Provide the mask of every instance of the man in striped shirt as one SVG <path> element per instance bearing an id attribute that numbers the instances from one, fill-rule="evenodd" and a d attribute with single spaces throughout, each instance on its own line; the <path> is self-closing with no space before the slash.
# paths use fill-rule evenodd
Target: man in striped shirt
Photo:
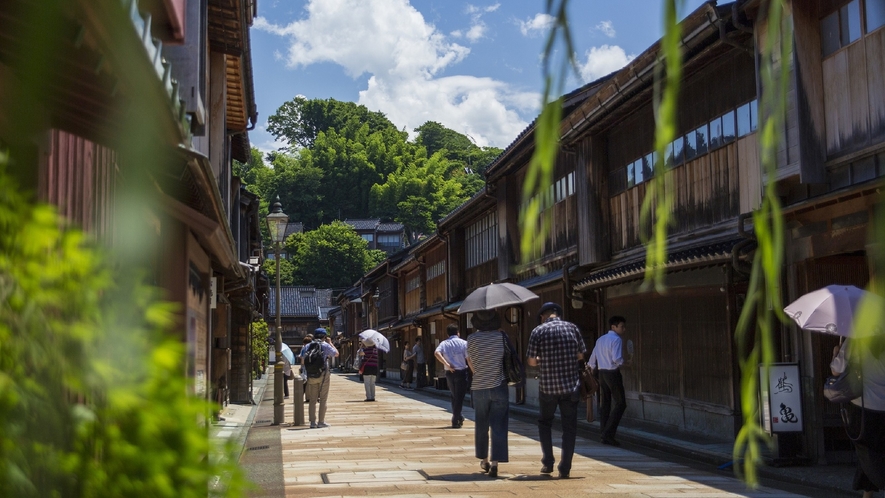
<path id="1" fill-rule="evenodd" d="M 527 354 L 527 362 L 529 366 L 539 366 L 540 373 L 539 380 L 540 396 L 539 437 L 542 449 L 542 464 L 541 473 L 552 473 L 555 461 L 552 445 L 552 425 L 557 407 L 559 408 L 563 427 L 561 459 L 558 468 L 560 479 L 569 477 L 575 445 L 577 428 L 577 409 L 580 398 L 579 389 L 580 381 L 579 363 L 586 348 L 583 339 L 577 326 L 561 319 L 563 309 L 556 303 L 548 302 L 542 306 L 539 315 L 541 324 L 532 331 L 529 340 Z"/>

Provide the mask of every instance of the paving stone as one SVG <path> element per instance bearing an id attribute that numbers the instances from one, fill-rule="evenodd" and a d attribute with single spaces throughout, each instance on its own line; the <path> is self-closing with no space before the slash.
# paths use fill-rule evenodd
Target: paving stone
<path id="1" fill-rule="evenodd" d="M 605 446 L 593 440 L 578 438 L 570 480 L 540 474 L 540 450 L 536 425 L 511 418 L 509 425 L 509 462 L 499 464 L 499 476 L 495 480 L 481 472 L 473 449 L 473 410 L 464 407 L 465 425 L 460 429 L 451 429 L 448 401 L 418 391 L 405 391 L 377 385 L 376 403 L 360 403 L 365 396 L 362 384 L 354 381 L 355 377 L 335 374 L 332 379 L 326 422 L 332 425 L 328 429 L 314 430 L 286 425 L 279 428 L 284 489 L 286 497 L 336 497 L 369 496 L 435 498 L 528 496 L 535 498 L 582 496 L 693 497 L 756 496 L 772 497 L 796 496 L 765 488 L 749 490 L 738 480 L 701 472 L 682 465 L 653 458 L 624 449 Z M 286 420 L 293 419 L 293 403 L 287 403 Z M 554 444 L 562 437 L 554 430 Z"/>

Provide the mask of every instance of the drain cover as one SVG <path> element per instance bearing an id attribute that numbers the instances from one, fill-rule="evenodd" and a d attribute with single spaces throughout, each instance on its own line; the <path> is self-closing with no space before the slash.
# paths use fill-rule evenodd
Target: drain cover
<path id="1" fill-rule="evenodd" d="M 262 446 L 260 446 L 252 447 L 248 448 L 247 451 L 260 450 L 269 449 L 270 446 L 266 445 Z"/>
<path id="2" fill-rule="evenodd" d="M 411 482 L 428 480 L 429 476 L 422 470 L 401 470 L 397 471 L 376 471 L 354 472 L 345 472 L 323 473 L 322 477 L 324 484 L 346 484 L 351 483 L 380 482 Z"/>

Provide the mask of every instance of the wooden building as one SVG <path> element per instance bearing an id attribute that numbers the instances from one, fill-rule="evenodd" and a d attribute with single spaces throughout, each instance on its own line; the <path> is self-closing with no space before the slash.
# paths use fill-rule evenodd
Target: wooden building
<path id="1" fill-rule="evenodd" d="M 882 178 L 885 173 L 885 7 L 880 0 L 793 0 L 790 16 L 795 31 L 785 143 L 779 152 L 777 180 L 787 223 L 785 238 L 785 302 L 789 302 L 805 293 L 830 284 L 866 285 L 874 273 L 869 257 L 874 249 L 868 240 L 875 210 L 881 211 Z M 807 430 L 803 435 L 802 450 L 818 462 L 839 462 L 853 458 L 852 449 L 843 429 L 837 406 L 826 401 L 820 394 L 820 387 L 828 375 L 832 349 L 838 339 L 827 335 L 804 332 L 792 326 L 783 328 L 780 339 L 782 361 L 798 362 L 802 368 Z M 765 29 L 757 29 L 760 40 L 765 38 Z"/>
<path id="2" fill-rule="evenodd" d="M 147 268 L 168 299 L 178 304 L 179 314 L 175 330 L 188 347 L 186 370 L 198 395 L 225 403 L 229 393 L 242 403 L 250 401 L 249 325 L 262 297 L 261 281 L 251 270 L 261 262 L 256 199 L 244 193 L 231 173 L 232 159 L 247 160 L 249 152 L 248 131 L 257 117 L 252 87 L 249 29 L 256 12 L 254 0 L 215 1 L 171 0 L 164 2 L 98 0 L 63 2 L 33 2 L 13 0 L 0 3 L 0 147 L 9 150 L 14 177 L 40 200 L 55 205 L 65 218 L 114 250 L 124 264 Z M 146 200 L 136 207 L 132 200 Z"/>
<path id="3" fill-rule="evenodd" d="M 651 46 L 622 69 L 565 96 L 559 152 L 551 188 L 541 196 L 542 210 L 552 213 L 550 230 L 541 250 L 523 262 L 518 253 L 520 196 L 535 136 L 533 123 L 487 168 L 485 188 L 438 223 L 438 232 L 398 262 L 360 282 L 379 282 L 383 272 L 397 276 L 386 285 L 399 285 L 400 315 L 390 328 L 414 335 L 434 321 L 444 323 L 473 289 L 492 282 L 514 281 L 535 291 L 542 299 L 504 311 L 504 329 L 523 352 L 541 303 L 552 300 L 563 306 L 566 318 L 580 326 L 589 349 L 607 329 L 607 317 L 626 316 L 634 366 L 624 369 L 628 406 L 625 422 L 655 426 L 672 434 L 734 437 L 744 420 L 739 401 L 739 366 L 734 344 L 736 322 L 746 297 L 750 263 L 757 245 L 751 215 L 759 207 L 766 182 L 760 162 L 760 52 L 769 33 L 764 1 L 748 0 L 727 4 L 705 3 L 680 22 L 684 63 L 677 117 L 677 136 L 660 159 L 655 152 L 654 81 L 661 54 L 660 42 Z M 868 237 L 885 175 L 885 12 L 881 0 L 794 0 L 788 4 L 787 21 L 794 27 L 793 44 L 790 64 L 785 122 L 774 178 L 787 223 L 783 283 L 784 305 L 805 293 L 832 283 L 864 285 L 872 278 Z M 836 339 L 783 324 L 778 331 L 776 361 L 800 364 L 805 430 L 797 436 L 775 435 L 774 439 L 817 462 L 839 462 L 849 458 L 851 449 L 835 407 L 820 394 Z M 673 223 L 668 232 L 665 294 L 643 285 L 646 249 L 642 239 L 652 228 L 640 222 L 640 210 L 657 167 L 674 199 Z M 431 289 L 429 268 L 440 261 L 445 247 L 446 294 Z M 525 393 L 512 392 L 512 401 L 537 404 L 537 383 L 531 368 Z M 456 318 L 468 335 L 469 315 Z"/>

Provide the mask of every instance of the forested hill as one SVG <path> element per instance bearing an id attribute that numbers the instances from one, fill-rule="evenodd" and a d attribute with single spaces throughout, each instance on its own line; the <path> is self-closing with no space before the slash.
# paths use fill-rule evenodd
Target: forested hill
<path id="1" fill-rule="evenodd" d="M 262 217 L 267 213 L 267 203 L 278 195 L 290 220 L 303 222 L 307 231 L 346 218 L 379 218 L 402 223 L 411 242 L 436 230 L 435 222 L 471 196 L 483 186 L 482 172 L 501 152 L 500 148 L 476 146 L 469 137 L 430 120 L 414 130 L 418 136 L 410 142 L 408 132 L 396 128 L 383 113 L 370 111 L 364 106 L 348 102 L 297 97 L 283 105 L 268 120 L 268 130 L 279 140 L 288 144 L 288 149 L 263 155 L 254 147 L 249 164 L 238 164 L 236 173 L 248 184 L 248 189 L 262 197 Z"/>

